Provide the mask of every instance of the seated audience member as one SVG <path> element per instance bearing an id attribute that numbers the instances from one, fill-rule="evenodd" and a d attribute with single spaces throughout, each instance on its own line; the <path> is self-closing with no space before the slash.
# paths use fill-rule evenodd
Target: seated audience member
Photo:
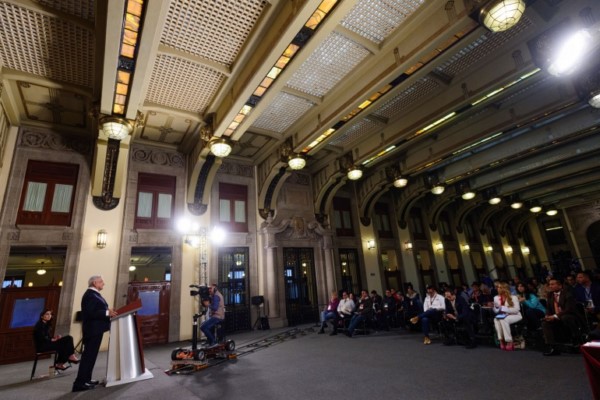
<path id="1" fill-rule="evenodd" d="M 446 308 L 444 297 L 437 293 L 436 289 L 430 285 L 427 288 L 427 294 L 424 300 L 423 305 L 424 312 L 410 319 L 411 324 L 415 324 L 421 321 L 423 334 L 424 334 L 424 344 L 428 345 L 432 343 L 429 337 L 430 323 L 432 322 L 441 320 L 443 313 Z"/>
<path id="2" fill-rule="evenodd" d="M 555 278 L 550 278 L 548 285 L 549 293 L 547 301 L 547 308 L 546 315 L 542 323 L 542 328 L 545 342 L 548 347 L 547 351 L 543 353 L 546 356 L 553 356 L 561 354 L 556 345 L 559 343 L 557 337 L 563 340 L 571 341 L 575 344 L 579 344 L 580 340 L 579 327 L 581 325 L 583 316 L 579 315 L 576 305 L 576 301 L 571 291 L 567 290 L 563 290 L 562 282 Z"/>
<path id="3" fill-rule="evenodd" d="M 366 290 L 361 290 L 361 297 L 358 301 L 355 312 L 351 319 L 349 327 L 346 333 L 347 336 L 352 337 L 356 328 L 360 322 L 367 321 L 372 317 L 373 311 L 373 304 L 371 298 Z"/>
<path id="4" fill-rule="evenodd" d="M 446 300 L 446 310 L 442 322 L 445 339 L 444 344 L 452 344 L 458 338 L 452 338 L 452 335 L 455 330 L 455 324 L 460 324 L 464 327 L 468 337 L 467 339 L 466 348 L 471 349 L 476 347 L 475 331 L 474 327 L 475 323 L 475 317 L 473 311 L 467 301 L 462 296 L 454 294 L 454 291 L 449 288 L 443 293 Z"/>
<path id="5" fill-rule="evenodd" d="M 423 312 L 423 308 L 420 296 L 414 289 L 412 285 L 408 285 L 407 288 L 406 294 L 404 298 L 404 302 L 403 306 L 406 320 L 409 320 L 415 316 Z"/>
<path id="6" fill-rule="evenodd" d="M 381 329 L 383 325 L 383 297 L 378 294 L 376 290 L 372 290 L 370 294 L 373 306 L 373 320 L 375 324 L 376 329 Z"/>
<path id="7" fill-rule="evenodd" d="M 391 326 L 395 324 L 397 312 L 397 303 L 396 298 L 394 298 L 392 293 L 389 289 L 385 291 L 385 296 L 383 297 L 382 308 L 382 314 L 381 327 L 387 331 L 389 331 Z"/>
<path id="8" fill-rule="evenodd" d="M 355 304 L 346 291 L 342 292 L 342 298 L 339 303 L 337 310 L 338 314 L 337 323 L 335 322 L 333 332 L 329 335 L 337 335 L 337 330 L 339 321 L 345 324 L 345 322 L 350 320 L 353 314 L 355 308 Z"/>
<path id="9" fill-rule="evenodd" d="M 74 349 L 73 338 L 68 335 L 62 337 L 59 335 L 51 335 L 51 328 L 52 310 L 46 309 L 41 312 L 40 317 L 34 328 L 34 341 L 37 352 L 56 351 L 57 355 L 55 367 L 58 370 L 64 370 L 68 368 L 68 366 L 63 365 L 68 362 L 76 364 L 80 361 L 74 354 Z"/>
<path id="10" fill-rule="evenodd" d="M 592 281 L 590 273 L 586 271 L 581 271 L 576 275 L 577 284 L 574 289 L 574 294 L 577 302 L 584 304 L 586 315 L 588 320 L 596 321 L 600 321 L 600 283 Z"/>
<path id="11" fill-rule="evenodd" d="M 571 273 L 567 275 L 564 280 L 564 288 L 567 289 L 574 290 L 576 285 L 577 285 L 576 279 L 574 274 Z"/>
<path id="12" fill-rule="evenodd" d="M 511 294 L 509 285 L 504 282 L 500 282 L 497 286 L 498 295 L 494 297 L 494 311 L 496 315 L 494 323 L 501 350 L 514 351 L 514 346 L 511 332 L 510 325 L 522 320 L 522 316 L 520 312 L 520 304 L 517 296 Z"/>
<path id="13" fill-rule="evenodd" d="M 337 311 L 340 300 L 339 300 L 337 292 L 333 291 L 331 295 L 330 301 L 325 309 L 321 313 L 321 327 L 317 334 L 323 334 L 327 325 L 327 320 L 332 320 L 333 329 L 335 331 L 337 324 Z"/>
<path id="14" fill-rule="evenodd" d="M 532 332 L 541 327 L 541 321 L 546 313 L 546 309 L 540 302 L 537 296 L 530 291 L 529 288 L 522 283 L 517 284 L 517 296 L 519 301 L 523 307 L 523 312 L 527 325 L 528 330 Z"/>

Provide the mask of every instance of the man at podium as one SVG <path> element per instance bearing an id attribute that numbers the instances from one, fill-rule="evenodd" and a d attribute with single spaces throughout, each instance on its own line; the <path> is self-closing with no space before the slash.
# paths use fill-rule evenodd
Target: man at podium
<path id="1" fill-rule="evenodd" d="M 218 290 L 216 284 L 212 284 L 209 289 L 210 298 L 202 300 L 203 305 L 208 308 L 209 314 L 209 318 L 203 322 L 200 328 L 207 338 L 207 343 L 209 347 L 217 346 L 218 342 L 213 333 L 213 327 L 225 320 L 225 312 L 224 299 L 222 295 Z"/>
<path id="2" fill-rule="evenodd" d="M 82 326 L 82 338 L 84 347 L 76 380 L 74 381 L 72 391 L 75 392 L 93 389 L 98 382 L 92 380 L 92 373 L 98 354 L 104 332 L 110 330 L 110 318 L 115 317 L 118 313 L 110 308 L 100 293 L 104 286 L 103 278 L 99 275 L 94 275 L 88 279 L 88 288 L 82 298 L 81 306 Z"/>

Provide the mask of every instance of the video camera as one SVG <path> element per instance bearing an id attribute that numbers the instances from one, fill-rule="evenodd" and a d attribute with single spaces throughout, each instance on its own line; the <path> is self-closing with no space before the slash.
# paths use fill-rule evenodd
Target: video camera
<path id="1" fill-rule="evenodd" d="M 189 285 L 189 287 L 193 289 L 191 290 L 190 291 L 190 296 L 200 296 L 201 301 L 210 300 L 210 294 L 208 286 L 193 285 Z M 198 290 L 193 290 L 196 289 Z"/>

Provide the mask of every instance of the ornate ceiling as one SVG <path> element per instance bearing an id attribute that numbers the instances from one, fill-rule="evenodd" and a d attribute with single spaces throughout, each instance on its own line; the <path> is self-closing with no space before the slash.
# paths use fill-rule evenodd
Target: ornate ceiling
<path id="1" fill-rule="evenodd" d="M 278 180 L 287 178 L 285 151 L 302 152 L 308 157 L 305 170 L 312 178 L 316 214 L 325 213 L 336 190 L 346 183 L 346 167 L 361 164 L 365 174 L 356 184 L 362 216 L 368 216 L 377 198 L 392 190 L 400 209 L 431 195 L 428 186 L 437 179 L 449 187 L 443 195 L 433 201 L 441 208 L 455 201 L 466 185 L 478 192 L 473 204 L 483 204 L 492 189 L 505 198 L 511 196 L 564 208 L 597 202 L 600 197 L 598 128 L 600 111 L 588 105 L 586 96 L 600 85 L 597 49 L 600 44 L 600 3 L 596 0 L 530 0 L 521 22 L 507 32 L 491 33 L 475 17 L 484 0 L 340 0 L 312 32 L 304 28 L 321 2 L 316 0 L 168 0 L 146 2 L 126 116 L 140 121 L 130 141 L 162 146 L 190 155 L 190 204 L 206 168 L 218 168 L 219 163 L 207 162 L 210 157 L 200 132 L 207 127 L 213 136 L 229 136 L 235 143 L 230 159 L 257 166 L 260 209 L 267 211 L 274 208 Z M 65 134 L 77 134 L 95 140 L 100 135 L 91 110 L 110 115 L 114 96 L 120 37 L 125 2 L 67 1 L 5 0 L 0 2 L 0 58 L 4 111 L 13 125 L 49 127 Z M 595 47 L 589 51 L 591 60 L 572 76 L 557 78 L 547 73 L 547 55 L 558 33 L 585 27 L 592 33 Z M 291 43 L 302 43 L 299 49 L 259 99 L 254 94 Z M 241 109 L 251 101 L 253 108 L 233 132 L 229 128 Z M 398 171 L 410 179 L 406 189 L 392 189 L 392 179 Z"/>

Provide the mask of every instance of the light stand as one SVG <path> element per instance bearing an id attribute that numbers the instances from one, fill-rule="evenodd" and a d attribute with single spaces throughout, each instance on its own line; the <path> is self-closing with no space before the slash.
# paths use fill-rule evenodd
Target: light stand
<path id="1" fill-rule="evenodd" d="M 261 307 L 264 303 L 264 297 L 262 296 L 253 296 L 251 299 L 251 303 L 256 307 L 257 311 L 257 317 L 252 329 L 255 330 L 259 329 L 263 329 L 262 324 Z"/>

